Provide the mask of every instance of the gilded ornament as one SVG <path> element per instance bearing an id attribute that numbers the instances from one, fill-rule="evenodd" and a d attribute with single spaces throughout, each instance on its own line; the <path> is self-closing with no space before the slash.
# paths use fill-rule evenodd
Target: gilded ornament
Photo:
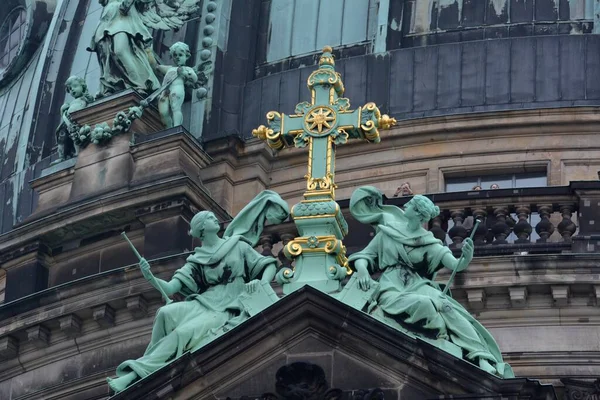
<path id="1" fill-rule="evenodd" d="M 393 126 L 395 126 L 397 122 L 395 118 L 392 118 L 387 115 L 388 114 L 384 114 L 379 118 L 378 123 L 378 127 L 381 129 L 389 129 Z"/>
<path id="2" fill-rule="evenodd" d="M 362 139 L 376 143 L 380 141 L 378 128 L 383 129 L 392 126 L 393 119 L 382 115 L 374 103 L 368 103 L 354 110 L 350 110 L 350 100 L 343 97 L 344 87 L 341 75 L 335 71 L 335 63 L 331 47 L 325 46 L 319 61 L 319 68 L 311 73 L 307 80 L 307 85 L 311 95 L 310 102 L 305 101 L 297 103 L 294 115 L 287 115 L 273 111 L 268 113 L 266 126 L 262 125 L 253 131 L 253 135 L 267 142 L 270 147 L 279 150 L 285 147 L 308 148 L 308 160 L 304 201 L 293 208 L 293 217 L 301 236 L 287 243 L 283 250 L 286 257 L 295 261 L 295 269 L 278 273 L 277 280 L 284 285 L 284 294 L 308 282 L 326 292 L 339 290 L 339 282 L 345 275 L 351 273 L 342 240 L 348 231 L 348 225 L 335 202 L 335 146 L 346 144 L 349 139 Z M 327 269 L 333 265 L 334 273 Z M 318 269 L 314 263 L 321 263 Z M 323 235 L 315 234 L 320 231 Z"/>
<path id="3" fill-rule="evenodd" d="M 335 123 L 336 119 L 336 114 L 331 108 L 327 107 L 319 107 L 310 111 L 310 112 L 305 118 L 307 130 L 312 133 L 318 133 L 319 135 L 330 130 Z"/>
<path id="4" fill-rule="evenodd" d="M 257 128 L 252 130 L 252 135 L 257 138 L 261 140 L 266 140 L 267 138 L 267 134 L 269 130 L 265 125 L 261 125 Z"/>

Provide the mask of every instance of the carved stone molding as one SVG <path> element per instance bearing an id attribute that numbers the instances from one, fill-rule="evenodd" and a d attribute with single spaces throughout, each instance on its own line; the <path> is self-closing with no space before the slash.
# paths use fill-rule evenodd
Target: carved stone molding
<path id="1" fill-rule="evenodd" d="M 486 299 L 486 295 L 483 288 L 478 288 L 476 289 L 470 289 L 466 291 L 468 299 L 469 305 L 472 309 L 478 310 L 484 308 Z"/>
<path id="2" fill-rule="evenodd" d="M 132 296 L 125 299 L 127 308 L 131 313 L 135 319 L 139 319 L 147 316 L 148 311 L 148 307 L 147 302 L 142 295 L 135 295 L 137 296 Z"/>
<path id="3" fill-rule="evenodd" d="M 93 313 L 93 319 L 103 328 L 109 328 L 115 326 L 115 313 L 114 309 L 107 304 L 103 304 L 105 305 L 98 306 L 92 309 Z"/>
<path id="4" fill-rule="evenodd" d="M 18 355 L 19 345 L 19 341 L 11 336 L 6 336 L 1 338 L 0 339 L 0 360 L 8 360 L 14 358 Z"/>
<path id="5" fill-rule="evenodd" d="M 527 301 L 527 296 L 528 294 L 526 286 L 517 286 L 515 287 L 510 287 L 508 288 L 510 300 L 513 307 L 520 307 L 525 305 Z"/>
<path id="6" fill-rule="evenodd" d="M 61 331 L 65 333 L 68 338 L 73 338 L 79 335 L 81 332 L 82 321 L 76 314 L 70 314 L 60 318 L 59 321 Z"/>
<path id="7" fill-rule="evenodd" d="M 36 347 L 41 349 L 46 347 L 49 345 L 50 337 L 50 330 L 42 325 L 37 325 L 27 329 L 26 330 L 28 342 L 33 344 Z"/>
<path id="8" fill-rule="evenodd" d="M 565 400 L 596 400 L 600 399 L 600 379 L 596 379 L 595 381 L 586 381 L 571 379 L 560 379 L 565 386 Z"/>
<path id="9" fill-rule="evenodd" d="M 570 291 L 568 285 L 552 285 L 551 288 L 553 298 L 556 305 L 560 307 L 568 305 Z"/>

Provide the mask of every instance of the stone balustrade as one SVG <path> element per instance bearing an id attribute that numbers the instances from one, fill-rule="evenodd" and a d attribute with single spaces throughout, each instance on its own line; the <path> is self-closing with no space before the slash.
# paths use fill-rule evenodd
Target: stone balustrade
<path id="1" fill-rule="evenodd" d="M 510 254 L 534 254 L 594 251 L 595 246 L 576 246 L 577 242 L 600 241 L 600 237 L 581 235 L 579 231 L 579 224 L 584 222 L 587 230 L 593 233 L 594 217 L 600 210 L 595 210 L 593 206 L 600 203 L 586 198 L 600 196 L 600 188 L 595 188 L 599 182 L 577 182 L 567 186 L 489 190 L 431 194 L 426 194 L 440 209 L 440 215 L 430 221 L 428 228 L 454 251 L 460 253 L 463 241 L 471 235 L 475 220 L 480 220 L 479 226 L 472 236 L 476 246 L 475 256 Z M 263 254 L 271 254 L 279 257 L 282 264 L 289 266 L 290 262 L 281 254 L 281 248 L 298 234 L 292 222 L 288 222 L 281 225 L 266 227 L 261 243 Z M 340 200 L 339 203 L 350 226 L 350 232 L 344 241 L 350 253 L 365 247 L 372 236 L 373 228 L 354 221 L 348 210 L 349 200 Z M 386 199 L 386 203 L 401 207 L 412 198 L 406 197 Z M 592 207 L 582 218 L 580 207 Z"/>
<path id="2" fill-rule="evenodd" d="M 436 237 L 448 244 L 451 249 L 460 249 L 464 240 L 472 234 L 478 254 L 489 254 L 513 252 L 541 252 L 550 253 L 571 250 L 574 235 L 577 231 L 577 213 L 579 209 L 579 199 L 576 194 L 568 192 L 565 187 L 550 187 L 548 188 L 534 188 L 452 193 L 428 196 L 440 207 L 440 214 L 430 222 L 429 228 Z M 472 232 L 476 220 L 481 221 L 476 230 Z M 395 202 L 399 205 L 410 199 L 406 198 Z"/>

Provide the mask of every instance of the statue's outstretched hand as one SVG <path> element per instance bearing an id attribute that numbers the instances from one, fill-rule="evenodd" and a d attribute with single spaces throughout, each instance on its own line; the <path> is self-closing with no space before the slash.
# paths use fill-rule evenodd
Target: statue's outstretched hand
<path id="1" fill-rule="evenodd" d="M 153 276 L 151 271 L 149 262 L 144 258 L 141 258 L 139 262 L 139 266 L 145 279 L 150 280 Z"/>
<path id="2" fill-rule="evenodd" d="M 250 294 L 257 292 L 261 284 L 261 281 L 257 279 L 256 279 L 249 282 L 245 285 L 246 289 L 246 291 Z"/>

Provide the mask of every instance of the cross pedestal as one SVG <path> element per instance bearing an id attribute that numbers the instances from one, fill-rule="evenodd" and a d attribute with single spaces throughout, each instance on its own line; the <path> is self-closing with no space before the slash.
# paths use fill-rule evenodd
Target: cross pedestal
<path id="1" fill-rule="evenodd" d="M 253 135 L 267 142 L 270 147 L 278 151 L 286 147 L 308 147 L 308 163 L 304 200 L 293 206 L 291 213 L 300 235 L 285 246 L 284 252 L 287 257 L 295 261 L 294 269 L 284 268 L 278 273 L 277 278 L 284 288 L 284 293 L 289 293 L 307 284 L 328 293 L 339 291 L 341 279 L 352 273 L 346 257 L 346 250 L 342 240 L 348 232 L 348 226 L 335 199 L 335 146 L 346 144 L 349 139 L 362 139 L 374 143 L 380 143 L 379 129 L 388 129 L 396 123 L 395 119 L 382 115 L 374 102 L 350 111 L 350 100 L 343 97 L 344 87 L 340 73 L 336 72 L 331 47 L 325 46 L 319 61 L 319 68 L 310 75 L 307 82 L 311 95 L 311 101 L 298 103 L 292 116 L 274 111 L 267 113 L 267 126 L 262 125 L 253 131 Z"/>

